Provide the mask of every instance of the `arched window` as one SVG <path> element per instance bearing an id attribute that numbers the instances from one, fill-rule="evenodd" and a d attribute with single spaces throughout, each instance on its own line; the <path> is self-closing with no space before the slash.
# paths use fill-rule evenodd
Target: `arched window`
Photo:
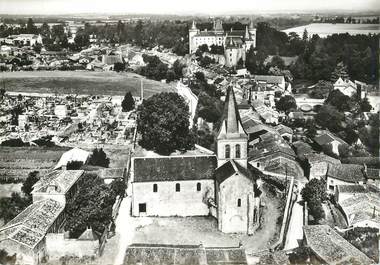
<path id="1" fill-rule="evenodd" d="M 201 183 L 198 182 L 197 185 L 197 191 L 201 191 Z"/>
<path id="2" fill-rule="evenodd" d="M 157 184 L 153 184 L 153 192 L 157 192 L 158 191 L 158 187 Z"/>
<path id="3" fill-rule="evenodd" d="M 225 145 L 225 156 L 226 160 L 228 158 L 230 158 L 230 145 L 226 144 L 228 145 Z"/>
<path id="4" fill-rule="evenodd" d="M 241 145 L 237 144 L 235 146 L 235 156 L 236 158 L 240 158 L 241 154 L 240 146 Z"/>
<path id="5" fill-rule="evenodd" d="M 241 200 L 240 197 L 237 201 L 237 207 L 241 207 Z"/>
<path id="6" fill-rule="evenodd" d="M 178 183 L 176 183 L 176 192 L 180 192 L 180 184 Z"/>

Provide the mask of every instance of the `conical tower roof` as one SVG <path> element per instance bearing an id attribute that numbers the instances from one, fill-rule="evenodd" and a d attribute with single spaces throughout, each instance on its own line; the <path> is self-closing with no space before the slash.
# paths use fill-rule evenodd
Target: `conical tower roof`
<path id="1" fill-rule="evenodd" d="M 246 26 L 245 31 L 245 40 L 249 40 L 250 39 L 250 35 L 248 30 L 248 26 Z"/>
<path id="2" fill-rule="evenodd" d="M 191 29 L 193 30 L 197 30 L 195 21 L 193 20 Z"/>
<path id="3" fill-rule="evenodd" d="M 247 138 L 247 135 L 244 130 L 242 126 L 240 117 L 234 93 L 232 87 L 228 87 L 227 92 L 224 108 L 221 127 L 219 132 L 218 139 L 223 138 Z"/>
<path id="4" fill-rule="evenodd" d="M 250 20 L 249 29 L 254 29 L 255 28 L 252 20 L 251 22 Z"/>

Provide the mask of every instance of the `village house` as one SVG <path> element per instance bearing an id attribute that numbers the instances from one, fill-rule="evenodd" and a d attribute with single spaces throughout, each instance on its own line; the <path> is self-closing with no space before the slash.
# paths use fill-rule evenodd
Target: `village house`
<path id="1" fill-rule="evenodd" d="M 358 184 L 362 185 L 368 182 L 368 178 L 367 169 L 366 165 L 346 164 L 332 164 L 328 166 L 326 177 L 326 188 L 328 192 L 334 194 L 338 185 L 353 185 Z"/>
<path id="2" fill-rule="evenodd" d="M 57 233 L 62 232 L 62 228 L 65 218 L 64 210 L 66 205 L 73 197 L 78 190 L 78 186 L 82 177 L 84 172 L 80 170 L 72 170 L 68 171 L 53 171 L 42 177 L 33 187 L 32 195 L 33 197 L 33 203 L 24 210 L 12 220 L 0 229 L 0 249 L 6 250 L 10 255 L 17 254 L 17 264 L 28 265 L 33 265 L 38 264 L 45 260 L 47 254 L 45 237 L 47 233 Z"/>
<path id="3" fill-rule="evenodd" d="M 217 155 L 209 155 L 172 156 L 146 157 L 136 157 L 132 158 L 131 174 L 133 195 L 132 202 L 132 216 L 206 216 L 210 214 L 218 219 L 218 230 L 227 233 L 243 233 L 252 234 L 257 227 L 259 212 L 260 199 L 255 197 L 256 179 L 251 170 L 251 166 L 247 164 L 248 136 L 242 126 L 233 91 L 231 87 L 227 90 L 225 107 L 221 126 L 217 138 Z"/>
<path id="4" fill-rule="evenodd" d="M 341 164 L 340 160 L 334 158 L 323 154 L 314 153 L 310 153 L 305 155 L 306 160 L 307 164 L 307 172 L 308 172 L 307 176 L 309 180 L 316 178 L 317 179 L 323 179 L 326 175 L 329 166 L 339 164 Z"/>
<path id="5" fill-rule="evenodd" d="M 335 196 L 344 215 L 349 226 L 358 227 L 371 227 L 375 228 L 380 229 L 380 191 L 369 188 L 362 185 L 339 185 L 336 192 Z"/>
<path id="6" fill-rule="evenodd" d="M 355 247 L 347 241 L 328 225 L 309 225 L 303 227 L 304 238 L 303 239 L 302 245 L 312 251 L 312 252 L 317 258 L 320 263 L 325 264 L 333 265 L 338 264 L 375 264 L 375 262 L 369 258 Z"/>
<path id="7" fill-rule="evenodd" d="M 254 75 L 254 79 L 259 85 L 262 84 L 266 86 L 267 87 L 271 87 L 273 90 L 278 91 L 284 92 L 287 91 L 291 92 L 291 88 L 288 84 L 287 86 L 284 76 L 280 76 L 262 75 Z"/>
<path id="8" fill-rule="evenodd" d="M 321 131 L 323 132 L 319 132 L 317 136 L 314 139 L 315 143 L 320 147 L 323 148 L 327 148 L 329 145 L 331 148 L 331 150 L 334 154 L 339 155 L 340 155 L 339 148 L 339 146 L 343 145 L 347 145 L 348 144 L 332 133 L 328 131 Z"/>
<path id="9" fill-rule="evenodd" d="M 367 84 L 364 83 L 356 80 L 353 83 L 351 80 L 347 79 L 343 79 L 340 77 L 334 84 L 334 89 L 338 90 L 344 94 L 345 95 L 351 97 L 356 94 L 361 98 L 364 98 L 366 95 L 366 90 Z"/>

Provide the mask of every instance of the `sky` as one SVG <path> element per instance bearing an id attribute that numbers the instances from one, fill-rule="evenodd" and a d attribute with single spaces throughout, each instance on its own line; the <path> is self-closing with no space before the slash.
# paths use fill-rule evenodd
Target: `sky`
<path id="1" fill-rule="evenodd" d="M 352 11 L 357 11 L 380 10 L 380 0 L 176 0 L 178 1 L 170 0 L 0 0 L 0 14 L 63 14 L 86 13 L 104 13 L 127 14 L 135 13 L 170 14 L 177 14 L 181 15 L 188 14 L 209 14 L 250 13 L 275 12 L 326 11 L 330 10 L 335 11 L 339 10 Z"/>

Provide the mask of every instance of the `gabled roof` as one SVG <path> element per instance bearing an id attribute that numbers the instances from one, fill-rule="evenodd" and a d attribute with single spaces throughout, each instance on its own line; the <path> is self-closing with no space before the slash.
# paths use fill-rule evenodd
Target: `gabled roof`
<path id="1" fill-rule="evenodd" d="M 49 193 L 53 192 L 59 194 L 65 194 L 78 180 L 85 172 L 82 170 L 57 170 L 49 173 L 42 177 L 38 182 L 34 184 L 32 194 L 37 193 L 44 193 L 48 192 Z M 54 191 L 48 190 L 48 187 L 52 186 L 54 187 Z"/>
<path id="2" fill-rule="evenodd" d="M 218 135 L 218 139 L 227 138 L 225 139 L 236 138 L 248 138 L 248 137 L 242 126 L 242 125 L 234 93 L 232 87 L 227 88 L 227 92 L 222 119 L 221 127 Z"/>
<path id="3" fill-rule="evenodd" d="M 258 177 L 253 175 L 252 171 L 252 167 L 249 163 L 247 168 L 245 168 L 238 163 L 232 160 L 229 160 L 221 166 L 215 170 L 215 178 L 216 182 L 220 185 L 222 183 L 228 178 L 237 173 L 242 175 L 252 180 L 254 180 Z"/>
<path id="4" fill-rule="evenodd" d="M 43 239 L 54 222 L 63 210 L 64 208 L 64 204 L 51 199 L 38 201 L 30 205 L 12 220 L 0 229 L 0 243 L 5 240 L 11 240 L 17 243 L 32 249 Z"/>
<path id="5" fill-rule="evenodd" d="M 285 82 L 285 80 L 284 76 L 280 76 L 262 75 L 255 75 L 254 78 L 256 81 L 261 82 L 259 81 L 273 84 L 279 84 Z"/>
<path id="6" fill-rule="evenodd" d="M 341 236 L 334 230 L 327 225 L 309 225 L 303 227 L 305 237 L 307 244 L 313 252 L 327 264 L 374 264 L 375 262 L 367 257 L 367 256 L 352 245 Z"/>
<path id="7" fill-rule="evenodd" d="M 324 154 L 312 153 L 308 153 L 310 154 L 305 154 L 305 156 L 309 163 L 310 164 L 322 162 L 330 163 L 331 164 L 341 164 L 340 160 L 334 158 Z"/>
<path id="8" fill-rule="evenodd" d="M 150 157 L 136 157 L 132 160 L 134 172 L 134 182 L 146 182 L 169 181 L 199 180 L 206 179 L 213 179 L 214 172 L 217 165 L 217 160 L 215 155 L 197 155 L 193 156 L 172 156 Z"/>
<path id="9" fill-rule="evenodd" d="M 330 164 L 327 171 L 326 175 L 329 177 L 344 181 L 346 182 L 355 183 L 366 180 L 365 174 L 363 166 L 354 164 L 336 164 L 332 165 Z"/>

